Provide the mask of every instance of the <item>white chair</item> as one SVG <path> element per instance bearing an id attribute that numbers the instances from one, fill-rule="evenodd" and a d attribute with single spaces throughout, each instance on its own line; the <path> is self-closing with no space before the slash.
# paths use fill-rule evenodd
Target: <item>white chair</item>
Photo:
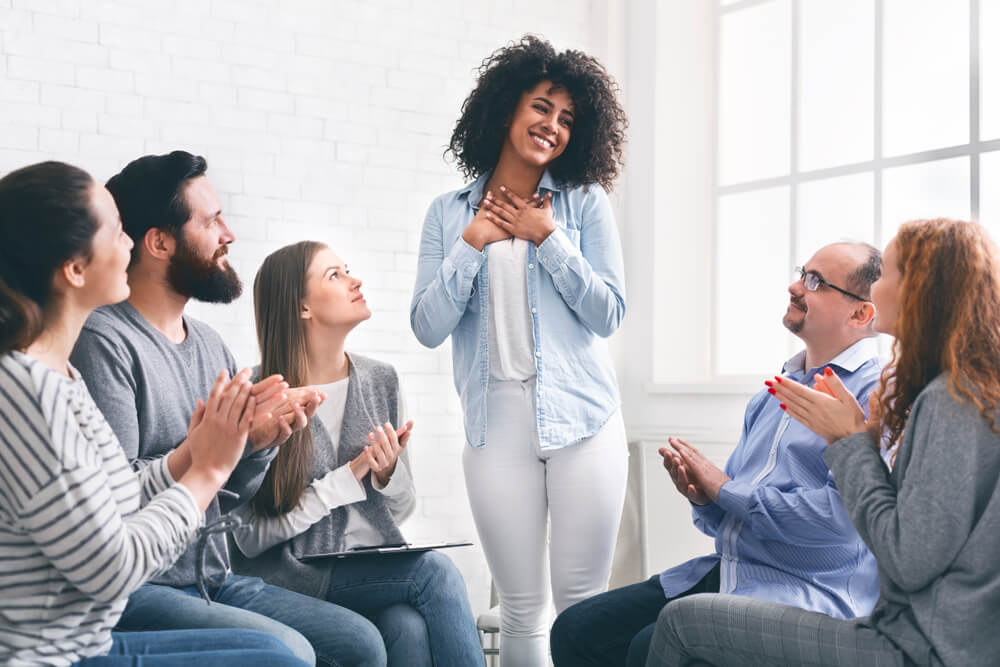
<path id="1" fill-rule="evenodd" d="M 477 619 L 477 628 L 479 632 L 487 667 L 499 667 L 499 652 L 500 612 L 496 588 L 491 580 L 490 609 L 480 614 Z"/>

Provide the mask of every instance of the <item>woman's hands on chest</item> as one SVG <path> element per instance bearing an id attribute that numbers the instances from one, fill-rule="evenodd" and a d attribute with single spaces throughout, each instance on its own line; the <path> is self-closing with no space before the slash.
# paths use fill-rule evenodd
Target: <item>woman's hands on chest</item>
<path id="1" fill-rule="evenodd" d="M 492 192 L 488 191 L 482 201 L 480 207 L 473 220 L 463 231 L 462 237 L 467 243 L 478 251 L 482 251 L 484 247 L 490 243 L 511 238 L 512 234 L 502 228 L 490 219 L 490 213 L 487 204 L 493 200 Z"/>
<path id="2" fill-rule="evenodd" d="M 529 199 L 524 199 L 502 185 L 500 189 L 504 199 L 487 196 L 484 200 L 481 212 L 485 210 L 487 219 L 510 236 L 530 241 L 540 246 L 556 228 L 552 211 L 552 192 L 548 193 L 543 197 L 536 193 Z"/>

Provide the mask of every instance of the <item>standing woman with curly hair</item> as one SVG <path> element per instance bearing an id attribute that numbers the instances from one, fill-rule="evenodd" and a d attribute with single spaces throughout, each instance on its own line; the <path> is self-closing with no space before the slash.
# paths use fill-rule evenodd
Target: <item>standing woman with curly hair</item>
<path id="1" fill-rule="evenodd" d="M 978 224 L 939 219 L 905 223 L 884 251 L 882 277 L 871 287 L 878 331 L 895 335 L 892 359 L 873 398 L 868 423 L 857 403 L 830 368 L 817 381 L 818 391 L 784 378 L 769 384 L 789 414 L 829 442 L 825 456 L 854 525 L 877 559 L 881 595 L 870 617 L 844 621 L 790 607 L 726 595 L 698 595 L 668 603 L 658 618 L 647 665 L 953 665 L 957 666 L 996 665 L 1000 650 L 995 614 L 1000 607 L 1000 427 L 997 420 L 1000 391 L 1000 254 L 984 228 Z M 891 473 L 880 458 L 878 443 L 882 432 L 898 447 Z"/>
<path id="2" fill-rule="evenodd" d="M 530 666 L 547 664 L 549 573 L 557 611 L 607 588 L 627 477 L 627 448 L 616 379 L 604 340 L 618 329 L 625 315 L 623 262 L 616 224 L 607 196 L 621 166 L 626 118 L 616 98 L 617 87 L 599 61 L 578 51 L 556 52 L 549 43 L 529 35 L 486 58 L 448 146 L 470 184 L 433 201 L 424 223 L 410 323 L 419 341 L 434 348 L 451 335 L 455 383 L 463 405 L 466 441 L 463 462 L 472 512 L 501 601 L 502 664 Z M 546 565 L 547 529 L 551 520 L 550 556 Z"/>

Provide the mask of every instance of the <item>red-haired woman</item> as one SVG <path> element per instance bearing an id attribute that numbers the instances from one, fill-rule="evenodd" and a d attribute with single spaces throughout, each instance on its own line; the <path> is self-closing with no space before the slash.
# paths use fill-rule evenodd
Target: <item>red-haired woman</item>
<path id="1" fill-rule="evenodd" d="M 882 278 L 871 288 L 878 330 L 895 336 L 892 363 L 885 369 L 870 421 L 833 372 L 827 369 L 819 392 L 784 378 L 769 385 L 790 415 L 830 442 L 825 455 L 855 526 L 878 561 L 881 596 L 871 616 L 847 622 L 789 607 L 723 595 L 697 595 L 670 603 L 660 614 L 647 665 L 752 665 L 995 665 L 1000 654 L 1000 633 L 996 633 L 996 610 L 1000 608 L 1000 426 L 996 419 L 1000 393 L 1000 255 L 983 226 L 939 218 L 905 223 L 884 250 Z M 880 458 L 878 444 L 882 432 L 898 447 L 891 473 Z"/>

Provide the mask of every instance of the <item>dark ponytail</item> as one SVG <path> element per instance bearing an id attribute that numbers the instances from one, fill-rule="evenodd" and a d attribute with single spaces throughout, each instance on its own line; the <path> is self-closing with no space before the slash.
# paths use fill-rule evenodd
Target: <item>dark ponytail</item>
<path id="1" fill-rule="evenodd" d="M 40 335 L 53 300 L 52 277 L 66 261 L 79 257 L 89 260 L 92 240 L 98 228 L 98 222 L 91 208 L 91 192 L 94 182 L 87 172 L 67 164 L 49 161 L 29 166 L 12 172 L 0 180 L 0 354 L 27 347 Z"/>

